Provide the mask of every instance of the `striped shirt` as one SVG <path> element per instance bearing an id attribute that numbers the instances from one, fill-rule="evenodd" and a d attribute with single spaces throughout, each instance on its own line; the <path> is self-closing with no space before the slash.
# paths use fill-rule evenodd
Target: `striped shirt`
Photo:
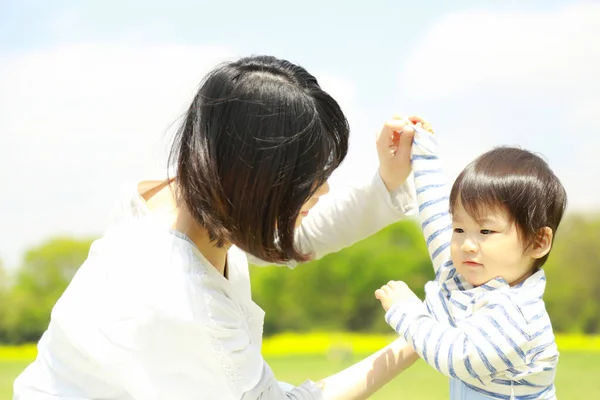
<path id="1" fill-rule="evenodd" d="M 554 379 L 559 355 L 549 317 L 542 299 L 546 280 L 542 269 L 523 282 L 512 287 L 502 278 L 496 278 L 478 287 L 469 284 L 456 270 L 451 260 L 450 247 L 452 224 L 448 203 L 450 188 L 446 183 L 437 153 L 435 136 L 416 126 L 412 160 L 422 229 L 435 272 L 435 279 L 425 285 L 426 298 L 423 303 L 415 300 L 396 303 L 386 312 L 386 321 L 407 340 L 423 360 L 445 375 L 463 382 L 472 390 L 495 399 L 555 399 Z"/>

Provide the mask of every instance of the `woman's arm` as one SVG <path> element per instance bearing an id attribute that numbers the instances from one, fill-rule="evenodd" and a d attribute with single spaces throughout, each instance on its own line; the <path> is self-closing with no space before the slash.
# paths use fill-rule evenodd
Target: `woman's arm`
<path id="1" fill-rule="evenodd" d="M 206 286 L 202 296 L 194 301 L 193 316 L 187 312 L 174 313 L 165 309 L 146 309 L 133 317 L 113 322 L 85 338 L 78 346 L 83 350 L 89 350 L 86 355 L 102 363 L 108 379 L 127 393 L 130 397 L 138 399 L 171 399 L 190 400 L 199 398 L 231 400 L 286 400 L 361 399 L 366 397 L 413 363 L 416 358 L 414 351 L 400 338 L 382 350 L 339 373 L 318 382 L 308 381 L 290 390 L 283 390 L 261 353 L 261 343 L 251 334 L 239 306 L 216 287 Z"/>
<path id="2" fill-rule="evenodd" d="M 313 254 L 313 259 L 318 259 L 330 253 L 336 252 L 357 242 L 377 232 L 387 226 L 402 219 L 416 214 L 416 203 L 413 180 L 409 179 L 393 192 L 389 193 L 378 171 L 370 181 L 363 184 L 358 184 L 340 191 L 322 196 L 318 203 L 303 220 L 301 226 L 296 229 L 295 238 L 296 245 L 301 252 Z M 248 253 L 248 259 L 251 264 L 258 265 L 270 265 Z M 299 263 L 292 261 L 284 264 L 289 267 L 294 267 Z"/>
<path id="3" fill-rule="evenodd" d="M 400 338 L 384 348 L 359 362 L 336 374 L 324 379 L 318 383 L 323 391 L 323 398 L 335 400 L 366 399 L 414 363 L 419 358 L 417 353 L 410 347 L 404 339 Z"/>
<path id="4" fill-rule="evenodd" d="M 284 393 L 274 379 L 272 372 L 265 362 L 264 366 L 265 370 L 258 385 L 252 391 L 245 393 L 242 399 L 255 400 L 319 398 L 325 400 L 351 400 L 366 399 L 411 365 L 418 359 L 418 355 L 401 337 L 379 351 L 336 374 L 326 378 L 316 383 L 308 381 L 298 387 L 294 387 Z"/>
<path id="5" fill-rule="evenodd" d="M 296 231 L 295 243 L 300 251 L 311 254 L 317 259 L 327 254 L 341 250 L 375 233 L 394 222 L 412 215 L 416 214 L 416 202 L 413 179 L 409 176 L 411 169 L 411 151 L 413 138 L 411 133 L 400 136 L 394 133 L 399 127 L 407 124 L 398 118 L 386 122 L 376 138 L 377 151 L 380 165 L 370 182 L 356 185 L 345 190 L 323 196 Z M 250 263 L 264 265 L 262 261 L 250 257 Z M 287 266 L 293 266 L 297 263 L 291 262 Z"/>
<path id="6" fill-rule="evenodd" d="M 241 398 L 245 400 L 315 399 L 334 400 L 365 399 L 415 362 L 419 357 L 403 338 L 399 338 L 381 350 L 338 373 L 317 382 L 307 380 L 302 384 L 287 391 L 282 390 L 271 369 L 262 357 L 260 348 L 252 343 L 232 304 L 225 300 L 214 305 L 211 314 L 220 316 L 218 324 L 212 323 L 206 324 L 213 340 L 219 350 L 216 358 L 221 360 L 221 365 L 228 374 L 235 378 L 230 383 L 235 393 L 242 393 Z"/>
<path id="7" fill-rule="evenodd" d="M 302 223 L 296 232 L 296 242 L 300 250 L 304 252 L 311 252 L 316 260 L 329 253 L 336 252 L 357 242 L 375 233 L 391 224 L 416 213 L 416 200 L 414 196 L 414 186 L 411 179 L 392 192 L 388 191 L 379 173 L 377 171 L 370 181 L 359 186 L 355 186 L 346 190 L 324 196 Z"/>

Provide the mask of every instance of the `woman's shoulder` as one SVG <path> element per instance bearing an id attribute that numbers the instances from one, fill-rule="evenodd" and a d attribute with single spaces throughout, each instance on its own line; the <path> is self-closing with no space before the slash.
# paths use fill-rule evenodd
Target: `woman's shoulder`
<path id="1" fill-rule="evenodd" d="M 148 214 L 148 209 L 144 197 L 145 194 L 172 178 L 176 176 L 175 171 L 173 168 L 163 170 L 150 176 L 125 179 L 121 184 L 116 200 L 111 209 L 109 216 L 109 227 L 115 224 L 132 219 L 141 218 Z"/>
<path id="2" fill-rule="evenodd" d="M 138 314 L 140 309 L 157 308 L 167 312 L 169 308 L 186 311 L 199 306 L 204 307 L 209 292 L 213 296 L 226 295 L 226 288 L 219 275 L 198 256 L 197 250 L 193 244 L 166 229 L 161 229 L 144 220 L 134 220 L 111 227 L 101 238 L 92 243 L 88 257 L 77 272 L 63 296 L 73 306 L 86 304 L 87 308 L 96 310 L 89 315 L 113 313 L 124 318 Z"/>
<path id="3" fill-rule="evenodd" d="M 238 299 L 229 287 L 225 279 L 216 275 L 194 255 L 194 248 L 187 242 L 167 233 L 153 232 L 137 224 L 132 224 L 106 234 L 92 245 L 89 256 L 55 306 L 52 315 L 52 327 L 69 333 L 70 341 L 79 347 L 88 347 L 90 340 L 101 332 L 107 335 L 122 335 L 133 338 L 154 330 L 158 331 L 187 329 L 198 334 L 203 332 L 210 338 L 208 329 L 228 321 L 233 323 L 244 318 Z"/>

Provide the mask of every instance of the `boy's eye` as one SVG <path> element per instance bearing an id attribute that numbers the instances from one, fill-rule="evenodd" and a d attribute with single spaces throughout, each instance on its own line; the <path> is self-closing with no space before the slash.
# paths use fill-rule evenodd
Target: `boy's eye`
<path id="1" fill-rule="evenodd" d="M 488 229 L 484 229 L 480 231 L 481 234 L 486 235 L 493 233 L 493 231 Z"/>
<path id="2" fill-rule="evenodd" d="M 456 233 L 462 233 L 465 231 L 461 228 L 455 228 L 454 231 Z"/>

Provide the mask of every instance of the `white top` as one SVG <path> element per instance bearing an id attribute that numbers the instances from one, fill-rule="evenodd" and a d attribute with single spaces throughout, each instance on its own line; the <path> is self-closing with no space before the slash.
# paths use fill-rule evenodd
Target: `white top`
<path id="1" fill-rule="evenodd" d="M 497 399 L 507 399 L 514 395 L 519 399 L 555 399 L 554 380 L 558 358 L 558 353 L 549 317 L 542 299 L 546 281 L 543 270 L 538 271 L 523 282 L 512 287 L 503 278 L 496 278 L 478 287 L 469 284 L 456 270 L 451 260 L 450 247 L 452 224 L 448 203 L 450 188 L 446 183 L 436 151 L 436 138 L 431 134 L 417 126 L 413 148 L 413 167 L 419 211 L 423 231 L 437 277 L 425 285 L 426 299 L 424 303 L 410 301 L 396 304 L 386 314 L 387 322 L 405 338 L 423 359 L 445 375 L 462 381 L 473 391 Z"/>
<path id="2" fill-rule="evenodd" d="M 136 188 L 122 203 L 122 218 L 108 229 L 103 237 L 93 243 L 87 259 L 53 309 L 50 324 L 39 343 L 38 357 L 14 382 L 14 400 L 78 399 L 128 400 L 177 399 L 321 399 L 321 392 L 312 381 L 284 392 L 261 355 L 262 333 L 264 312 L 252 301 L 247 256 L 239 249 L 232 246 L 227 255 L 228 279 L 224 278 L 203 256 L 195 245 L 183 234 L 166 228 L 151 217 Z M 324 196 L 297 231 L 297 241 L 303 251 L 312 250 L 318 257 L 350 245 L 413 212 L 414 196 L 411 186 L 402 186 L 391 197 L 377 173 L 373 180 L 346 193 Z"/>

